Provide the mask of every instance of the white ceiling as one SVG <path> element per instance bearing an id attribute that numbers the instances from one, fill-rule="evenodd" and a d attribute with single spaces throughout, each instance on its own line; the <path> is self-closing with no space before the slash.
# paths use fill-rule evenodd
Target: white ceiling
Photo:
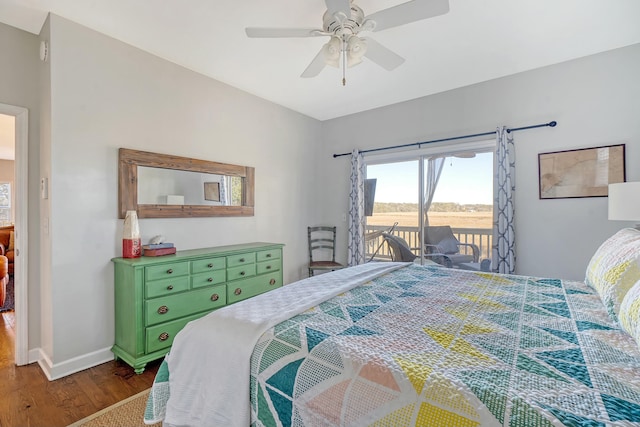
<path id="1" fill-rule="evenodd" d="M 0 21 L 37 35 L 49 11 L 213 78 L 317 119 L 325 120 L 460 87 L 640 42 L 640 0 L 451 0 L 448 14 L 368 35 L 406 59 L 405 64 L 390 72 L 367 60 L 355 67 L 347 70 L 347 85 L 341 86 L 341 71 L 327 66 L 317 78 L 305 79 L 299 77 L 327 39 L 323 37 L 295 39 L 248 39 L 243 29 L 248 26 L 320 28 L 325 7 L 324 0 L 188 0 L 0 0 Z M 403 0 L 354 0 L 368 14 L 405 2 Z"/>

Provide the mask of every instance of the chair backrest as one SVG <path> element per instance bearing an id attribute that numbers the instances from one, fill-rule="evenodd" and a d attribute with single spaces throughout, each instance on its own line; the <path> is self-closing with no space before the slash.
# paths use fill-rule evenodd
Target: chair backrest
<path id="1" fill-rule="evenodd" d="M 403 238 L 389 234 L 383 233 L 383 237 L 390 249 L 391 253 L 392 261 L 405 262 L 412 262 L 418 257 L 411 250 L 406 242 Z"/>
<path id="2" fill-rule="evenodd" d="M 454 235 L 450 226 L 426 226 L 424 233 L 424 243 L 428 245 L 436 245 L 438 248 L 437 252 L 448 254 L 455 254 L 459 253 L 459 241 Z"/>
<path id="3" fill-rule="evenodd" d="M 318 256 L 322 256 L 323 260 L 329 260 L 335 262 L 336 230 L 336 226 L 315 226 L 313 227 L 308 227 L 308 236 L 309 262 L 318 261 Z"/>

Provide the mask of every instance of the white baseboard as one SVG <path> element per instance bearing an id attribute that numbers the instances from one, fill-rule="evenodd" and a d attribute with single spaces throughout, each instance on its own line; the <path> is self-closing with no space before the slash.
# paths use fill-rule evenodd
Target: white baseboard
<path id="1" fill-rule="evenodd" d="M 48 356 L 40 349 L 31 350 L 29 353 L 29 360 L 37 361 L 47 378 L 52 381 L 95 366 L 114 360 L 114 356 L 109 347 L 97 351 L 73 358 L 59 363 L 53 364 Z"/>

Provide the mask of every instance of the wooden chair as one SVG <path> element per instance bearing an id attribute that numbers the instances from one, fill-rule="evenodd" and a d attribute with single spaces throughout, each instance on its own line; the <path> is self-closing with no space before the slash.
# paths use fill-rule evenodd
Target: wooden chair
<path id="1" fill-rule="evenodd" d="M 336 226 L 316 226 L 314 227 L 308 227 L 309 267 L 309 276 L 313 276 L 315 270 L 328 271 L 333 271 L 344 267 L 345 266 L 335 261 L 336 231 Z"/>

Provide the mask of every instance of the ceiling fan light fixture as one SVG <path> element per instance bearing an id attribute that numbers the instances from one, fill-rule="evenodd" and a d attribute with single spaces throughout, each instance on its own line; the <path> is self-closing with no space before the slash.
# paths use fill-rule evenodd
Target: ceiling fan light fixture
<path id="1" fill-rule="evenodd" d="M 323 53 L 326 65 L 329 65 L 335 67 L 339 67 L 339 63 L 341 50 L 341 46 L 342 42 L 340 38 L 336 36 L 332 36 L 330 40 L 323 47 Z"/>
<path id="2" fill-rule="evenodd" d="M 367 50 L 367 45 L 366 40 L 360 38 L 356 36 L 351 36 L 347 42 L 347 63 L 348 67 L 352 67 L 361 63 L 362 59 L 365 55 Z"/>

